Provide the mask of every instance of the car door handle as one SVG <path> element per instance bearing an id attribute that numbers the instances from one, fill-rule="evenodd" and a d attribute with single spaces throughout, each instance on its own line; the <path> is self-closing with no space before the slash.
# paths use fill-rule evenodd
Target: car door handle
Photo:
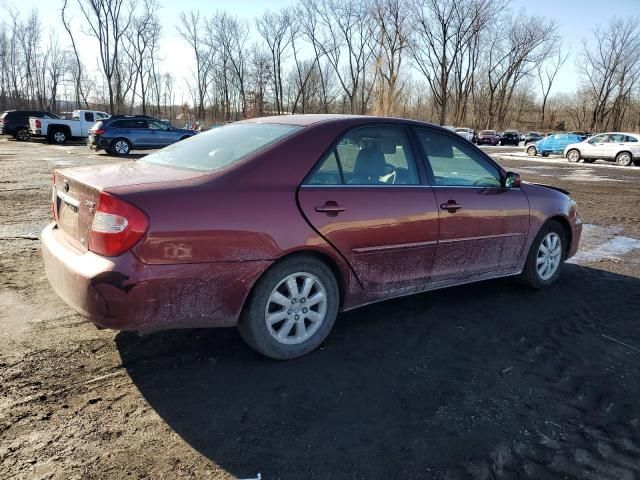
<path id="1" fill-rule="evenodd" d="M 440 204 L 440 208 L 444 210 L 446 210 L 450 213 L 454 213 L 458 210 L 462 208 L 462 205 L 453 200 L 450 200 L 446 203 L 444 203 Z"/>
<path id="2" fill-rule="evenodd" d="M 328 201 L 323 205 L 319 205 L 314 208 L 318 212 L 337 215 L 337 214 L 346 210 L 344 206 L 339 205 L 336 201 Z"/>

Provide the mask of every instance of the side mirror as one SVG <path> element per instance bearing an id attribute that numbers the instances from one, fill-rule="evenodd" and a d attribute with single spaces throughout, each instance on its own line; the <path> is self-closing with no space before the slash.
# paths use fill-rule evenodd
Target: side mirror
<path id="1" fill-rule="evenodd" d="M 519 174 L 512 172 L 507 172 L 507 173 L 504 179 L 504 187 L 507 188 L 516 188 L 520 186 L 521 184 L 521 178 Z"/>

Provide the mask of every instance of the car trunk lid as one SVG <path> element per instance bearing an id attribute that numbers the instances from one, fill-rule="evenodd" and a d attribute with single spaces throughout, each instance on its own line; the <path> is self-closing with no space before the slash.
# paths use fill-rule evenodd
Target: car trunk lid
<path id="1" fill-rule="evenodd" d="M 204 176 L 202 172 L 187 171 L 154 165 L 136 161 L 105 165 L 71 168 L 54 171 L 54 180 L 52 198 L 54 213 L 57 225 L 69 238 L 76 247 L 83 251 L 88 250 L 88 243 L 94 216 L 99 203 L 100 191 L 117 191 L 116 195 L 121 195 L 125 191 L 131 188 L 138 190 L 142 188 L 151 188 L 155 185 L 167 182 L 173 183 L 183 181 L 187 181 Z"/>

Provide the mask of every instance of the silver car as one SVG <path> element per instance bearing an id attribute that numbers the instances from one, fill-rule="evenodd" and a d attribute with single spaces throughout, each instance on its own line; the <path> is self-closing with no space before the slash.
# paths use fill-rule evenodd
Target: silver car
<path id="1" fill-rule="evenodd" d="M 634 163 L 640 162 L 640 134 L 613 132 L 595 135 L 581 142 L 570 144 L 564 149 L 564 156 L 571 162 L 576 163 L 581 159 L 586 163 L 593 163 L 597 159 L 603 159 L 609 161 L 614 161 L 621 166 L 628 166 Z"/>
<path id="2" fill-rule="evenodd" d="M 455 128 L 455 132 L 467 140 L 471 142 L 473 142 L 474 133 L 472 129 L 468 128 L 464 127 L 466 128 Z"/>

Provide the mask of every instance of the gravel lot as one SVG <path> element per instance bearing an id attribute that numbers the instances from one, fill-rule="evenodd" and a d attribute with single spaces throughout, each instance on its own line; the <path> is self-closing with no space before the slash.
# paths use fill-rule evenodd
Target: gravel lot
<path id="1" fill-rule="evenodd" d="M 488 148 L 508 169 L 520 172 L 525 180 L 557 185 L 571 191 L 586 225 L 580 252 L 555 287 L 538 293 L 527 290 L 506 279 L 433 292 L 374 305 L 340 316 L 325 348 L 299 360 L 283 363 L 263 359 L 243 344 L 235 330 L 197 330 L 159 333 L 144 337 L 97 330 L 74 313 L 49 289 L 41 261 L 38 234 L 49 218 L 51 169 L 58 167 L 114 162 L 114 158 L 89 152 L 83 145 L 56 146 L 0 140 L 0 478 L 76 479 L 165 478 L 255 478 L 260 471 L 263 479 L 584 478 L 630 479 L 640 477 L 640 313 L 640 168 L 606 164 L 574 165 L 557 158 L 526 158 L 518 148 Z"/>

